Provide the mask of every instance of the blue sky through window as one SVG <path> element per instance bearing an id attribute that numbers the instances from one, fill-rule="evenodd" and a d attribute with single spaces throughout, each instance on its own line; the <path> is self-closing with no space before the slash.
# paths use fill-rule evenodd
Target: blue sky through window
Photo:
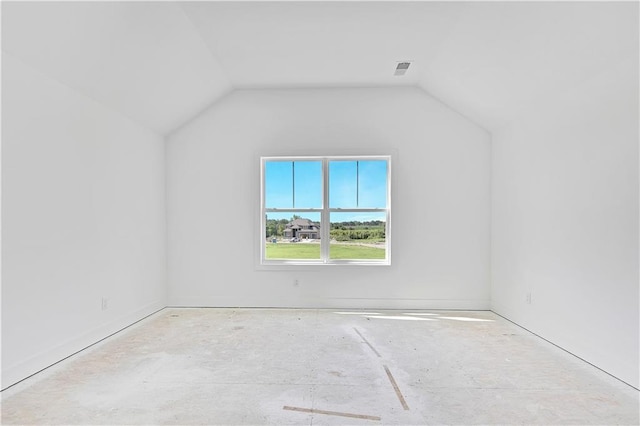
<path id="1" fill-rule="evenodd" d="M 387 185 L 387 162 L 380 160 L 348 161 L 337 160 L 329 162 L 329 200 L 330 208 L 386 208 Z"/>
<path id="2" fill-rule="evenodd" d="M 329 208 L 356 209 L 354 208 L 387 208 L 387 160 L 330 160 L 329 165 Z M 322 208 L 322 161 L 312 160 L 302 160 L 298 161 L 265 161 L 265 207 L 281 209 L 298 208 Z M 341 221 L 359 221 L 384 220 L 384 215 L 377 212 L 345 212 L 338 215 Z M 294 212 L 268 212 L 269 219 L 290 219 Z M 306 214 L 294 213 L 304 217 Z"/>
<path id="3" fill-rule="evenodd" d="M 266 182 L 265 195 L 267 208 L 322 208 L 322 161 L 267 161 L 265 166 Z"/>

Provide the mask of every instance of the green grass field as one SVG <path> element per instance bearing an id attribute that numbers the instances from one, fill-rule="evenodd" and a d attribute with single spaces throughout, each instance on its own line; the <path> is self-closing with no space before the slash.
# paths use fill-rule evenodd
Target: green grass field
<path id="1" fill-rule="evenodd" d="M 266 243 L 266 259 L 320 259 L 320 244 L 308 243 Z M 330 259 L 385 259 L 385 248 L 380 248 L 347 244 L 330 244 Z"/>

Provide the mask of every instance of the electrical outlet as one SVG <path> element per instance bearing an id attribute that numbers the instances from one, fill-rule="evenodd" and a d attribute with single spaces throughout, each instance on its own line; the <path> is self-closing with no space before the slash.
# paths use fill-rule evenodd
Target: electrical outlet
<path id="1" fill-rule="evenodd" d="M 103 311 L 108 309 L 108 299 L 106 297 L 102 297 L 101 302 L 101 307 Z"/>
<path id="2" fill-rule="evenodd" d="M 295 280 L 294 278 L 293 285 L 296 287 L 300 286 L 299 285 L 299 280 L 296 278 Z"/>

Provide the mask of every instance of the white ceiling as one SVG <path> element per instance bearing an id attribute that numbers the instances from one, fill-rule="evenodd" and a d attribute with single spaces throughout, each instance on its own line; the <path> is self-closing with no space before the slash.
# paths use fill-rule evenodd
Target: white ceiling
<path id="1" fill-rule="evenodd" d="M 512 119 L 525 105 L 547 98 L 605 70 L 621 60 L 638 57 L 638 2 L 546 2 L 368 1 L 295 1 L 99 2 L 2 2 L 2 50 L 50 76 L 161 134 L 168 133 L 235 88 L 346 87 L 418 86 L 491 131 Z M 397 61 L 414 61 L 404 77 L 393 76 Z"/>

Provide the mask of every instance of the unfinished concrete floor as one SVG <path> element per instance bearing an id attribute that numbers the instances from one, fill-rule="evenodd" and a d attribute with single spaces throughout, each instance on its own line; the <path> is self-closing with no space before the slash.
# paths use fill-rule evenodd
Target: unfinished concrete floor
<path id="1" fill-rule="evenodd" d="M 639 392 L 491 312 L 465 311 L 371 311 L 224 309 L 179 309 L 167 308 L 114 336 L 3 392 L 2 424 L 98 424 L 317 425 L 542 424 L 547 425 L 586 424 L 639 424 Z"/>

